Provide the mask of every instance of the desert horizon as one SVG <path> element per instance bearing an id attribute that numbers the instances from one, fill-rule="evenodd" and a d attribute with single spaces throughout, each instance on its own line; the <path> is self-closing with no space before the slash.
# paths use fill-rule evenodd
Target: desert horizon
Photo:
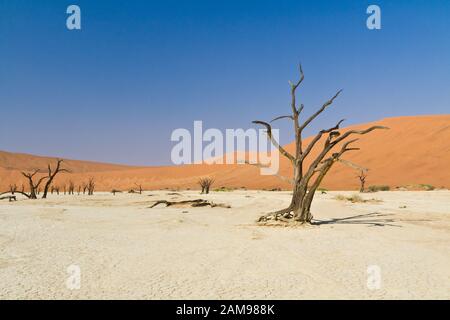
<path id="1" fill-rule="evenodd" d="M 354 125 L 342 128 L 342 132 L 374 124 L 387 125 L 391 130 L 384 132 L 378 132 L 362 138 L 357 142 L 362 150 L 356 154 L 349 154 L 346 159 L 368 170 L 367 177 L 367 184 L 377 186 L 386 185 L 393 189 L 415 190 L 442 189 L 450 189 L 450 171 L 446 169 L 450 159 L 450 148 L 448 144 L 450 137 L 450 115 L 426 115 L 418 116 L 391 117 L 365 124 Z M 263 176 L 258 173 L 258 168 L 245 164 L 202 164 L 159 166 L 135 166 L 79 160 L 64 159 L 64 167 L 70 170 L 70 173 L 63 173 L 56 178 L 54 183 L 59 185 L 61 189 L 71 181 L 78 185 L 94 176 L 96 183 L 96 190 L 103 191 L 119 190 L 125 192 L 136 188 L 137 183 L 147 190 L 168 189 L 198 189 L 198 179 L 208 176 L 215 179 L 215 188 L 279 189 L 288 190 L 292 186 L 274 176 Z M 53 165 L 59 157 L 37 156 L 28 154 L 0 151 L 0 192 L 7 191 L 11 183 L 21 187 L 20 181 L 27 184 L 20 172 L 38 169 L 43 176 L 49 164 Z M 359 182 L 357 176 L 359 169 L 343 164 L 337 164 L 322 183 L 321 187 L 332 190 L 358 190 Z M 287 161 L 281 157 L 280 172 L 286 176 L 292 175 Z M 287 144 L 286 149 L 292 152 L 294 144 Z M 312 138 L 306 138 L 306 143 Z"/>

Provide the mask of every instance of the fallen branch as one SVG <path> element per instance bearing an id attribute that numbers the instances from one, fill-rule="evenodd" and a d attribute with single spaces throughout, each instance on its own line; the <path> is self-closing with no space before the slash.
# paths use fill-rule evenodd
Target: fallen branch
<path id="1" fill-rule="evenodd" d="M 4 200 L 7 199 L 10 201 L 8 202 L 17 201 L 16 196 L 3 196 L 5 197 L 0 197 L 0 200 Z"/>
<path id="2" fill-rule="evenodd" d="M 153 208 L 157 206 L 157 205 L 164 204 L 166 205 L 166 207 L 172 206 L 177 207 L 200 207 L 209 206 L 212 208 L 214 207 L 231 208 L 231 206 L 223 204 L 218 203 L 214 203 L 203 199 L 197 199 L 193 200 L 173 201 L 162 200 L 158 200 L 149 208 Z"/>

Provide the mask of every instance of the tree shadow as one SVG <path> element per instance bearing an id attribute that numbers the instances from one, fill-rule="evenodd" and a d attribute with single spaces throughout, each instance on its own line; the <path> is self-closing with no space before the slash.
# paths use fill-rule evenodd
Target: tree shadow
<path id="1" fill-rule="evenodd" d="M 386 226 L 397 227 L 402 227 L 399 225 L 393 224 L 396 220 L 388 218 L 382 218 L 385 217 L 391 216 L 394 214 L 383 214 L 376 212 L 372 213 L 364 214 L 346 217 L 342 218 L 335 218 L 327 220 L 318 220 L 314 219 L 312 222 L 313 225 L 339 224 L 358 224 L 367 225 L 370 227 L 382 227 Z"/>

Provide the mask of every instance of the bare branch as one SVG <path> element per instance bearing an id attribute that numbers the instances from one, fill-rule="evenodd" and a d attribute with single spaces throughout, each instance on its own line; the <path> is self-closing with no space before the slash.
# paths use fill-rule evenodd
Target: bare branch
<path id="1" fill-rule="evenodd" d="M 360 170 L 362 172 L 366 172 L 370 170 L 367 168 L 365 168 L 357 164 L 347 160 L 341 159 L 339 159 L 339 161 L 347 166 L 357 170 Z"/>
<path id="2" fill-rule="evenodd" d="M 304 75 L 303 70 L 300 62 L 299 66 L 299 70 L 300 76 L 299 80 L 295 83 L 292 83 L 290 80 L 289 83 L 290 84 L 292 89 L 295 91 L 297 89 L 304 79 Z"/>
<path id="3" fill-rule="evenodd" d="M 260 121 L 254 121 L 251 123 L 258 124 L 265 126 L 267 131 L 267 134 L 272 143 L 279 151 L 282 154 L 286 157 L 292 162 L 296 161 L 295 160 L 294 156 L 293 156 L 289 153 L 280 145 L 279 144 L 273 136 L 272 133 L 272 128 L 270 124 L 266 122 Z"/>
<path id="4" fill-rule="evenodd" d="M 283 181 L 290 183 L 292 185 L 294 185 L 295 184 L 293 179 L 277 174 L 274 175 L 276 176 Z M 247 161 L 245 161 L 245 163 L 251 165 L 255 166 L 259 168 L 266 168 L 270 167 L 268 165 L 264 165 L 259 163 L 251 163 Z"/>
<path id="5" fill-rule="evenodd" d="M 296 91 L 297 89 L 304 79 L 304 75 L 301 64 L 299 64 L 300 79 L 299 79 L 297 83 L 295 83 L 289 82 L 291 86 L 291 106 L 294 124 L 295 140 L 297 148 L 296 147 L 295 159 L 298 159 L 302 151 L 301 149 L 302 141 L 301 131 L 299 129 L 299 120 L 298 122 L 299 115 L 303 108 L 303 104 L 300 108 L 297 109 L 296 96 Z"/>
<path id="6" fill-rule="evenodd" d="M 290 118 L 288 119 L 294 120 L 294 117 L 290 115 L 286 115 L 284 116 L 280 116 L 275 118 L 270 121 L 270 123 L 271 123 L 277 120 L 285 118 Z"/>
<path id="7" fill-rule="evenodd" d="M 348 141 L 342 146 L 340 151 L 332 154 L 329 158 L 326 159 L 321 162 L 323 164 L 321 167 L 317 168 L 314 169 L 315 172 L 319 172 L 323 170 L 329 165 L 330 165 L 330 162 L 334 162 L 338 161 L 341 156 L 346 152 L 355 150 L 359 150 L 359 148 L 348 148 L 349 145 L 359 140 L 360 139 L 354 139 L 349 141 Z"/>
<path id="8" fill-rule="evenodd" d="M 338 138 L 333 141 L 333 143 L 334 145 L 345 139 L 351 135 L 355 134 L 362 135 L 366 134 L 372 131 L 379 129 L 389 129 L 388 127 L 382 126 L 373 126 L 363 130 L 352 130 L 348 131 L 343 134 Z"/>
<path id="9" fill-rule="evenodd" d="M 300 126 L 299 130 L 301 131 L 308 126 L 310 122 L 311 122 L 320 114 L 329 106 L 330 106 L 339 95 L 342 91 L 342 89 L 341 89 L 329 100 L 317 111 Z"/>
<path id="10" fill-rule="evenodd" d="M 316 143 L 321 139 L 322 135 L 326 133 L 330 133 L 335 130 L 338 130 L 340 126 L 340 124 L 346 119 L 341 119 L 335 126 L 325 130 L 321 130 L 313 139 L 309 144 L 301 156 L 301 160 L 304 160 L 311 151 Z"/>

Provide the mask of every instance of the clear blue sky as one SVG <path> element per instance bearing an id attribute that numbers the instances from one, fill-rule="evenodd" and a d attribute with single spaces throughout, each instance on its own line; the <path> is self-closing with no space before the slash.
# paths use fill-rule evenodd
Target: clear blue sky
<path id="1" fill-rule="evenodd" d="M 340 118 L 347 118 L 349 124 L 365 122 L 393 116 L 450 113 L 450 0 L 434 1 L 280 1 L 248 0 L 170 1 L 0 0 L 0 150 L 120 163 L 144 165 L 169 164 L 171 151 L 170 133 L 177 127 L 191 128 L 194 120 L 203 120 L 205 128 L 249 128 L 253 119 L 265 120 L 289 112 L 289 92 L 288 79 L 297 79 L 297 62 L 302 61 L 306 77 L 298 99 L 305 104 L 306 113 L 311 113 L 340 88 L 345 90 L 332 109 L 310 128 L 315 129 L 333 124 Z M 66 27 L 66 7 L 71 4 L 80 5 L 82 13 L 82 31 L 69 31 Z M 366 9 L 369 4 L 378 4 L 382 11 L 382 29 L 373 31 L 366 29 Z M 283 144 L 292 139 L 290 123 L 280 122 Z"/>

